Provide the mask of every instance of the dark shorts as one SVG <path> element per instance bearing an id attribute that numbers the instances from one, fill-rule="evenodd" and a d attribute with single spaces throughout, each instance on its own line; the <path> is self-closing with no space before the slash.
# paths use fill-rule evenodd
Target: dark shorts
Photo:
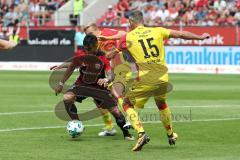
<path id="1" fill-rule="evenodd" d="M 93 98 L 95 103 L 98 106 L 96 107 L 107 109 L 117 106 L 117 100 L 111 93 L 108 89 L 97 85 L 91 85 L 81 84 L 77 84 L 79 85 L 74 85 L 67 91 L 69 92 L 73 92 L 76 96 L 76 101 L 81 103 L 84 99 L 89 98 Z"/>

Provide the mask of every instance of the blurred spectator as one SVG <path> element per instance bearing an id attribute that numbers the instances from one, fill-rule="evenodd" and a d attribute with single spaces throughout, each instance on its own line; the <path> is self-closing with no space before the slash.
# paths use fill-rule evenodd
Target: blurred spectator
<path id="1" fill-rule="evenodd" d="M 25 0 L 21 0 L 19 6 L 19 10 L 22 15 L 20 19 L 21 25 L 22 26 L 27 26 L 29 20 L 29 16 L 28 5 L 23 1 Z"/>
<path id="2" fill-rule="evenodd" d="M 234 17 L 236 21 L 236 24 L 239 25 L 240 25 L 240 11 L 238 11 L 235 15 Z"/>
<path id="3" fill-rule="evenodd" d="M 1 0 L 0 3 L 0 17 L 1 21 L 2 19 L 7 12 L 9 11 L 9 7 L 4 0 Z"/>
<path id="4" fill-rule="evenodd" d="M 169 16 L 170 20 L 172 20 L 172 21 L 176 19 L 178 17 L 179 13 L 178 9 L 175 8 L 175 4 L 174 3 L 173 8 L 169 8 L 168 10 L 170 15 Z"/>
<path id="5" fill-rule="evenodd" d="M 39 8 L 40 12 L 39 13 L 40 23 L 42 26 L 45 22 L 47 18 L 49 18 L 50 15 L 48 6 L 46 2 L 46 0 L 39 0 Z"/>
<path id="6" fill-rule="evenodd" d="M 222 11 L 226 8 L 226 4 L 227 5 L 225 0 L 216 0 L 214 3 L 214 8 L 220 11 Z"/>
<path id="7" fill-rule="evenodd" d="M 148 0 L 140 0 L 141 5 L 140 3 L 139 8 L 141 10 L 143 10 L 148 7 L 149 7 L 149 5 Z M 135 3 L 136 3 L 136 2 L 135 1 Z"/>
<path id="8" fill-rule="evenodd" d="M 108 10 L 106 14 L 106 18 L 108 18 L 112 23 L 116 17 L 116 13 L 113 9 L 113 7 L 114 6 L 110 5 L 108 6 Z"/>
<path id="9" fill-rule="evenodd" d="M 50 14 L 48 10 L 48 6 L 45 0 L 39 0 L 39 2 L 36 1 L 38 0 L 36 0 L 30 4 L 30 13 L 32 16 L 33 22 L 34 20 L 35 25 L 43 25 L 45 22 L 48 17 L 49 19 Z"/>
<path id="10" fill-rule="evenodd" d="M 132 6 L 132 2 L 129 2 L 128 9 L 128 10 L 124 12 L 124 16 L 127 18 L 130 16 L 128 15 L 132 15 L 131 14 L 135 9 L 136 11 L 136 8 Z M 120 13 L 121 13 L 121 12 L 120 11 Z"/>
<path id="11" fill-rule="evenodd" d="M 203 7 L 207 5 L 208 4 L 208 0 L 198 0 L 196 3 L 196 7 Z"/>
<path id="12" fill-rule="evenodd" d="M 152 0 L 152 5 L 158 8 L 162 8 L 164 4 L 163 1 L 164 0 L 154 0 L 153 2 Z"/>
<path id="13" fill-rule="evenodd" d="M 204 20 L 207 14 L 207 10 L 204 6 L 204 9 L 203 7 L 200 7 L 199 6 L 198 11 L 196 15 L 196 19 L 199 21 L 200 21 Z"/>
<path id="14" fill-rule="evenodd" d="M 117 15 L 113 23 L 113 26 L 127 26 L 127 20 L 121 13 L 117 13 Z"/>
<path id="15" fill-rule="evenodd" d="M 141 0 L 137 1 L 131 1 L 131 3 L 132 7 L 138 10 L 143 10 L 144 8 L 147 3 L 145 3 L 145 0 Z"/>
<path id="16" fill-rule="evenodd" d="M 123 13 L 123 14 L 128 11 L 128 6 L 129 8 L 128 3 L 128 1 L 126 0 L 119 0 L 119 3 L 118 1 L 116 8 L 117 6 L 117 12 Z"/>
<path id="17" fill-rule="evenodd" d="M 31 18 L 34 23 L 34 25 L 38 25 L 39 16 L 40 8 L 39 3 L 35 0 L 31 2 L 29 6 L 29 10 L 31 17 Z"/>
<path id="18" fill-rule="evenodd" d="M 21 16 L 21 14 L 18 7 L 17 6 L 13 8 L 12 7 L 8 10 L 10 11 L 6 13 L 3 18 L 4 25 L 5 27 L 12 26 L 16 25 L 18 23 Z"/>
<path id="19" fill-rule="evenodd" d="M 59 0 L 49 0 L 47 4 L 50 11 L 54 11 L 58 9 L 60 7 L 61 3 L 61 1 Z"/>
<path id="20" fill-rule="evenodd" d="M 69 16 L 71 25 L 76 26 L 78 24 L 80 16 L 79 18 L 80 13 L 83 11 L 85 5 L 85 1 L 83 0 L 74 0 L 73 5 L 73 14 L 69 14 L 71 15 Z"/>
<path id="21" fill-rule="evenodd" d="M 0 32 L 0 39 L 7 40 L 8 42 L 9 38 L 8 32 L 6 27 L 2 27 L 2 32 Z"/>
<path id="22" fill-rule="evenodd" d="M 82 50 L 83 48 L 83 41 L 86 35 L 85 34 L 81 26 L 77 27 L 76 26 L 76 30 L 74 40 L 75 40 L 74 47 L 75 52 L 79 51 L 77 50 Z"/>
<path id="23" fill-rule="evenodd" d="M 108 17 L 106 17 L 105 21 L 104 21 L 100 24 L 105 27 L 109 26 L 113 26 L 113 21 L 110 21 L 112 20 Z"/>
<path id="24" fill-rule="evenodd" d="M 20 0 L 14 0 L 14 5 L 16 6 L 20 4 Z"/>
<path id="25" fill-rule="evenodd" d="M 162 22 L 164 22 L 169 18 L 170 14 L 167 7 L 168 7 L 166 3 L 162 8 L 162 9 L 159 10 L 158 15 L 161 19 Z"/>
<path id="26" fill-rule="evenodd" d="M 226 20 L 226 15 L 224 14 L 220 14 L 222 15 L 218 15 L 217 22 L 219 25 L 226 25 L 227 21 Z"/>

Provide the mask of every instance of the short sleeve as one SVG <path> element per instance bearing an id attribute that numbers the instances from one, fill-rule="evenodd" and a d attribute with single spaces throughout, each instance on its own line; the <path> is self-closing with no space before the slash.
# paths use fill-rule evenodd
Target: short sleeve
<path id="1" fill-rule="evenodd" d="M 165 28 L 159 27 L 158 29 L 162 36 L 164 40 L 169 38 L 170 34 L 170 30 Z"/>
<path id="2" fill-rule="evenodd" d="M 73 57 L 72 62 L 75 67 L 79 67 L 81 64 L 81 58 L 85 55 L 83 51 L 80 50 L 80 51 L 75 52 Z"/>
<path id="3" fill-rule="evenodd" d="M 76 31 L 74 38 L 75 41 L 77 41 L 77 37 L 78 39 L 77 34 L 77 33 Z"/>
<path id="4" fill-rule="evenodd" d="M 100 41 L 99 45 L 101 50 L 104 51 L 111 51 L 112 49 L 117 47 L 117 41 L 115 40 L 109 40 L 105 41 Z M 106 36 L 107 37 L 112 36 L 118 34 L 118 30 L 105 28 L 105 29 L 102 30 L 102 36 Z"/>
<path id="5" fill-rule="evenodd" d="M 106 60 L 108 59 L 104 56 L 101 56 L 100 59 L 104 64 L 104 68 L 106 72 L 107 71 L 111 70 L 111 68 L 109 60 Z"/>
<path id="6" fill-rule="evenodd" d="M 124 35 L 119 41 L 118 45 L 118 49 L 122 51 L 123 50 L 127 49 L 126 36 L 128 35 Z"/>

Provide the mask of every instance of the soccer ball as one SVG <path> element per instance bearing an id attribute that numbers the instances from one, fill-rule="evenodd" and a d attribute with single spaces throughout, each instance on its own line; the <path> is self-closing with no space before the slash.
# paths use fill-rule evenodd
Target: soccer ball
<path id="1" fill-rule="evenodd" d="M 69 121 L 67 125 L 67 131 L 69 135 L 73 138 L 75 138 L 79 136 L 83 133 L 84 129 L 84 126 L 82 122 L 78 120 L 72 120 L 74 121 Z"/>

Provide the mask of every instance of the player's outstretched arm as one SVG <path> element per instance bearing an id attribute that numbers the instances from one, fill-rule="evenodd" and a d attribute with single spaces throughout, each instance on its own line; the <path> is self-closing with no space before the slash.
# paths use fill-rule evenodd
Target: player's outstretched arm
<path id="1" fill-rule="evenodd" d="M 100 36 L 96 37 L 101 41 L 108 40 L 118 40 L 124 36 L 125 34 L 126 36 L 126 32 L 124 31 L 118 31 L 118 33 L 112 36 Z"/>
<path id="2" fill-rule="evenodd" d="M 13 42 L 14 41 L 10 41 L 2 40 L 0 38 L 0 49 L 6 49 L 4 50 L 11 49 L 17 46 L 17 43 Z"/>
<path id="3" fill-rule="evenodd" d="M 65 62 L 67 63 L 64 63 L 60 65 L 56 65 L 51 67 L 50 70 L 58 70 L 62 69 L 67 68 L 69 67 L 71 63 L 69 62 Z"/>
<path id="4" fill-rule="evenodd" d="M 65 72 L 62 78 L 59 83 L 55 89 L 55 91 L 56 95 L 57 95 L 62 92 L 63 87 L 65 82 L 67 81 L 74 71 L 75 69 L 75 67 L 73 63 L 71 63 Z"/>
<path id="5" fill-rule="evenodd" d="M 186 31 L 180 31 L 174 30 L 170 30 L 170 33 L 169 38 L 178 38 L 190 40 L 202 40 L 210 38 L 210 34 L 206 33 L 202 34 L 203 35 L 199 35 Z"/>

